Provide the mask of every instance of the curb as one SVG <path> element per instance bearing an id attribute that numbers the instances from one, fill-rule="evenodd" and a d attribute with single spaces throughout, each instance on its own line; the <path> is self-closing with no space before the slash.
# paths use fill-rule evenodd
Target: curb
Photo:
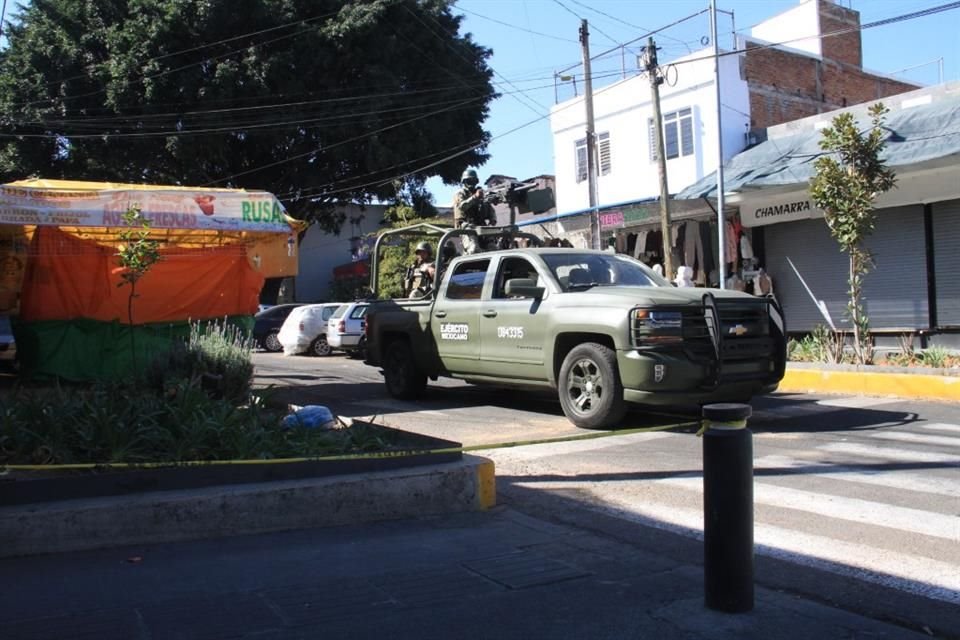
<path id="1" fill-rule="evenodd" d="M 784 376 L 778 387 L 778 391 L 785 392 L 843 394 L 874 396 L 891 396 L 909 399 L 924 399 L 956 402 L 960 402 L 960 377 L 914 373 L 874 372 L 859 370 L 839 370 L 804 368 L 793 368 L 788 366 Z"/>
<path id="2" fill-rule="evenodd" d="M 0 507 L 0 557 L 6 557 L 241 535 L 372 522 L 489 509 L 496 505 L 495 464 L 489 459 L 465 454 L 460 462 L 311 479 L 241 485 L 226 485 L 187 490 L 147 493 L 7 507 Z"/>

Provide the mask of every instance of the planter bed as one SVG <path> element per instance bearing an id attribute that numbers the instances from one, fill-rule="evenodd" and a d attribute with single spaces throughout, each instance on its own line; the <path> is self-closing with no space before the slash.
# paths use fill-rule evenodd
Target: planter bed
<path id="1" fill-rule="evenodd" d="M 184 464 L 159 467 L 99 467 L 91 469 L 51 468 L 47 470 L 28 470 L 14 469 L 0 477 L 0 505 L 19 505 L 62 500 L 188 489 L 222 485 L 271 482 L 389 470 L 461 461 L 460 443 L 403 431 L 380 425 L 364 423 L 382 430 L 393 444 L 382 452 L 366 452 L 370 457 L 351 458 L 353 452 L 331 457 L 340 459 L 321 459 L 285 462 L 264 460 L 250 461 Z M 439 449 L 452 451 L 430 452 Z"/>

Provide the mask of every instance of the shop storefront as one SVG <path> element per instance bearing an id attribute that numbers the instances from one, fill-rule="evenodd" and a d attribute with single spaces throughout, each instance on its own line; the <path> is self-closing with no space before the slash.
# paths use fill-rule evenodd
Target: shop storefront
<path id="1" fill-rule="evenodd" d="M 951 347 L 960 346 L 960 231 L 960 113 L 960 83 L 952 83 L 886 98 L 883 103 L 890 109 L 883 129 L 888 132 L 882 159 L 896 174 L 896 187 L 876 199 L 875 228 L 865 243 L 873 255 L 874 267 L 864 278 L 865 311 L 878 342 L 896 342 L 905 334 L 920 336 L 917 346 L 936 343 Z M 828 113 L 769 128 L 767 141 L 738 154 L 725 164 L 727 206 L 737 206 L 743 228 L 750 230 L 758 267 L 766 268 L 792 334 L 807 332 L 819 325 L 850 329 L 846 314 L 848 301 L 849 257 L 843 253 L 808 193 L 816 159 L 824 154 L 820 146 L 822 130 L 837 113 Z M 715 177 L 709 176 L 679 193 L 680 198 L 715 198 Z M 869 127 L 868 104 L 846 109 Z"/>

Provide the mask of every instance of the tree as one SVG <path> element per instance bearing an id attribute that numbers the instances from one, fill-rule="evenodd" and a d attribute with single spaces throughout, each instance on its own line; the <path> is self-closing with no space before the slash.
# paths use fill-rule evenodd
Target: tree
<path id="1" fill-rule="evenodd" d="M 815 204 L 824 211 L 826 222 L 833 237 L 849 257 L 848 301 L 847 314 L 853 328 L 855 357 L 861 365 L 872 361 L 872 351 L 869 340 L 869 321 L 863 305 L 863 279 L 873 266 L 873 257 L 864 243 L 876 226 L 874 204 L 878 196 L 892 189 L 896 184 L 895 173 L 887 167 L 880 157 L 885 146 L 886 133 L 883 124 L 888 110 L 881 102 L 869 107 L 871 127 L 865 134 L 861 132 L 852 114 L 842 113 L 834 118 L 830 127 L 823 129 L 820 147 L 831 154 L 818 158 L 814 166 L 815 173 L 810 186 L 810 193 Z"/>
<path id="2" fill-rule="evenodd" d="M 483 164 L 489 134 L 481 127 L 495 94 L 487 61 L 492 52 L 459 31 L 462 17 L 453 15 L 447 0 L 34 0 L 22 7 L 5 32 L 9 45 L 0 56 L 0 181 L 32 174 L 44 177 L 265 189 L 277 194 L 293 216 L 336 230 L 341 221 L 332 215 L 332 202 L 390 200 L 399 184 L 422 188 L 423 180 L 435 176 L 454 184 L 466 166 Z"/>
<path id="3" fill-rule="evenodd" d="M 149 272 L 153 265 L 161 259 L 158 241 L 150 239 L 150 222 L 137 207 L 132 207 L 123 214 L 124 229 L 117 234 L 120 241 L 116 254 L 119 265 L 117 271 L 122 279 L 118 286 L 130 285 L 130 291 L 128 298 L 128 322 L 131 345 L 131 355 L 134 372 L 138 371 L 137 367 L 133 307 L 134 298 L 138 297 L 136 286 L 140 279 Z"/>

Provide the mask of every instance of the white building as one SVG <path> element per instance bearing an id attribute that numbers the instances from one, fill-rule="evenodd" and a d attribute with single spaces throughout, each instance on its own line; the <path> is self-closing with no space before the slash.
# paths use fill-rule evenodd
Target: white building
<path id="1" fill-rule="evenodd" d="M 598 156 L 598 204 L 602 206 L 657 197 L 660 192 L 652 122 L 653 114 L 650 82 L 646 74 L 625 79 L 594 91 L 595 130 Z M 681 58 L 664 67 L 665 81 L 660 87 L 669 193 L 674 193 L 716 170 L 718 160 L 714 61 L 707 48 Z M 564 212 L 586 209 L 589 205 L 585 132 L 586 128 L 584 100 L 581 96 L 553 106 L 551 117 L 555 163 L 557 211 Z M 720 59 L 724 159 L 728 159 L 745 148 L 750 126 L 748 84 L 741 78 L 738 56 L 727 56 Z"/>

